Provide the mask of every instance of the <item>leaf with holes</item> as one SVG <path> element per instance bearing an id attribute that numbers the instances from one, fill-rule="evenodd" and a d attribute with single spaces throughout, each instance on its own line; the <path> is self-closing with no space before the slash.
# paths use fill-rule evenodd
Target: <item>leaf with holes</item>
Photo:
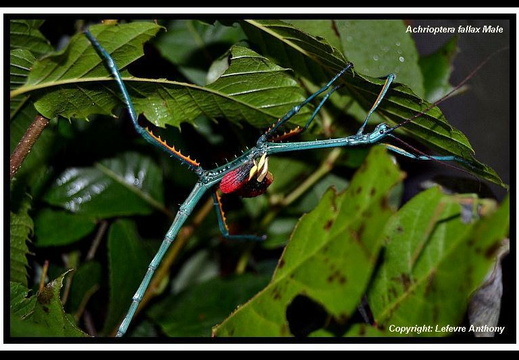
<path id="1" fill-rule="evenodd" d="M 340 322 L 344 322 L 351 317 L 360 301 L 375 265 L 379 250 L 382 244 L 381 232 L 392 212 L 388 204 L 388 197 L 391 190 L 402 178 L 401 174 L 388 158 L 383 148 L 377 147 L 372 149 L 365 163 L 359 170 L 344 193 L 336 194 L 332 189 L 326 192 L 318 205 L 313 211 L 302 217 L 294 231 L 269 285 L 247 303 L 240 307 L 228 318 L 214 329 L 214 336 L 291 336 L 290 324 L 286 318 L 287 310 L 296 298 L 305 297 L 322 306 L 329 315 Z"/>

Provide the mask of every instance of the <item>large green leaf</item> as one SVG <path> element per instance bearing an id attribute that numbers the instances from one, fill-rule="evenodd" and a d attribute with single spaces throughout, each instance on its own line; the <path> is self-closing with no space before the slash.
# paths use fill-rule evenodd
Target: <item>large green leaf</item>
<path id="1" fill-rule="evenodd" d="M 400 83 L 404 83 L 416 94 L 421 97 L 424 95 L 422 73 L 418 65 L 419 55 L 411 34 L 405 31 L 405 23 L 400 20 L 340 20 L 335 22 L 345 54 L 350 61 L 354 63 L 357 72 L 374 77 L 383 77 L 390 73 L 394 73 Z M 370 44 L 365 43 L 367 39 L 371 39 Z"/>
<path id="2" fill-rule="evenodd" d="M 35 244 L 40 247 L 49 246 L 56 246 L 67 245 L 79 240 L 94 230 L 96 224 L 95 220 L 89 217 L 77 215 L 67 211 L 48 209 L 44 209 L 38 213 L 38 215 L 35 220 Z"/>
<path id="3" fill-rule="evenodd" d="M 286 70 L 270 62 L 265 58 L 243 47 L 234 47 L 231 53 L 230 66 L 220 78 L 206 87 L 161 79 L 142 79 L 130 77 L 126 72 L 123 76 L 137 111 L 145 115 L 149 121 L 159 126 L 169 125 L 178 126 L 182 122 L 191 122 L 202 115 L 212 118 L 226 118 L 231 121 L 239 122 L 244 120 L 258 127 L 266 127 L 273 123 L 277 118 L 304 99 L 302 91 Z M 39 112 L 49 118 L 60 116 L 67 117 L 86 118 L 93 114 L 111 114 L 113 109 L 120 104 L 119 93 L 108 75 L 101 58 L 97 55 L 84 35 L 80 34 L 72 38 L 70 45 L 60 54 L 48 57 L 36 63 L 26 84 L 11 92 L 11 99 L 23 94 L 34 93 L 38 98 L 35 105 Z M 158 29 L 149 23 L 133 23 L 125 26 L 92 26 L 91 31 L 113 57 L 116 64 L 122 69 L 142 55 L 142 43 L 151 37 Z M 301 112 L 299 123 L 303 123 L 303 117 L 308 117 L 308 110 Z"/>
<path id="4" fill-rule="evenodd" d="M 424 78 L 425 98 L 432 102 L 440 99 L 452 89 L 452 86 L 449 81 L 453 67 L 452 63 L 457 52 L 457 37 L 454 37 L 435 52 L 426 56 L 420 58 L 419 63 Z"/>
<path id="5" fill-rule="evenodd" d="M 506 186 L 495 171 L 474 158 L 474 152 L 467 138 L 458 130 L 452 127 L 447 121 L 438 107 L 433 106 L 416 95 L 409 86 L 402 83 L 395 83 L 386 95 L 379 107 L 379 113 L 388 121 L 395 123 L 400 123 L 421 113 L 426 112 L 398 131 L 419 139 L 423 144 L 442 154 L 459 156 L 468 162 L 459 164 L 476 175 L 502 186 Z M 335 49 L 325 41 L 304 33 L 288 23 L 276 20 L 263 20 L 253 19 L 240 22 L 249 38 L 261 48 L 263 53 L 274 58 L 279 64 L 292 68 L 317 84 L 322 84 L 326 82 L 346 64 L 346 59 L 339 50 Z M 384 80 L 367 76 L 359 72 L 355 72 L 355 77 L 343 76 L 344 84 L 350 95 L 365 109 L 369 109 L 374 102 L 379 93 Z M 335 21 L 342 30 L 340 34 L 344 44 L 348 39 L 348 22 Z M 365 43 L 373 41 L 369 31 L 365 39 L 356 39 Z M 387 61 L 380 56 L 390 54 L 393 59 L 392 52 L 382 52 L 378 59 L 381 63 Z"/>
<path id="6" fill-rule="evenodd" d="M 217 80 L 204 87 L 189 84 L 166 81 L 143 83 L 138 86 L 141 97 L 135 98 L 135 105 L 142 110 L 146 117 L 156 125 L 161 126 L 167 124 L 176 126 L 185 121 L 193 121 L 202 114 L 211 118 L 224 118 L 230 121 L 239 122 L 244 120 L 257 127 L 267 127 L 292 107 L 304 100 L 304 94 L 294 79 L 290 77 L 287 70 L 276 65 L 260 55 L 244 47 L 236 46 L 231 49 L 230 58 L 230 66 Z M 302 125 L 308 114 L 309 109 L 304 109 L 301 113 L 294 117 L 293 121 Z"/>
<path id="7" fill-rule="evenodd" d="M 328 314 L 341 322 L 350 318 L 360 302 L 374 267 L 382 241 L 381 233 L 392 212 L 388 204 L 388 197 L 391 190 L 402 178 L 401 174 L 390 161 L 382 148 L 374 148 L 344 193 L 338 195 L 332 190 L 326 192 L 317 207 L 301 219 L 293 233 L 269 285 L 247 303 L 240 307 L 227 319 L 214 330 L 215 336 L 291 336 L 290 327 L 287 318 L 287 309 L 297 296 L 307 297 L 324 307 Z"/>
<path id="8" fill-rule="evenodd" d="M 266 127 L 304 98 L 291 78 L 276 75 L 282 68 L 274 68 L 265 58 L 252 53 L 242 54 L 243 48 L 236 48 L 231 57 L 241 64 L 236 70 L 232 65 L 221 78 L 206 87 L 172 81 L 132 78 L 127 74 L 123 75 L 138 113 L 143 113 L 153 123 L 160 126 L 167 124 L 177 126 L 183 121 L 193 122 L 200 114 L 213 118 L 226 118 L 232 122 L 246 121 L 257 127 Z M 70 46 L 61 53 L 36 63 L 26 85 L 11 92 L 11 98 L 34 92 L 39 99 L 35 105 L 39 112 L 50 118 L 57 116 L 85 118 L 94 113 L 110 114 L 119 101 L 118 91 L 107 76 L 103 64 L 83 35 L 76 35 L 71 41 Z M 259 44 L 264 54 L 275 57 L 278 62 L 294 69 L 320 86 L 347 63 L 342 53 L 324 41 L 303 32 L 285 22 L 270 20 L 245 20 L 240 23 L 251 40 Z M 406 126 L 405 132 L 419 139 L 426 145 L 443 154 L 455 155 L 466 160 L 471 165 L 460 164 L 475 174 L 493 182 L 504 185 L 493 170 L 473 158 L 473 150 L 463 134 L 450 126 L 437 107 L 428 110 L 431 105 L 425 102 L 402 84 L 395 84 L 386 96 L 380 107 L 380 113 L 389 120 L 398 123 L 410 118 L 423 111 L 427 113 Z M 123 25 L 92 27 L 92 31 L 107 48 L 121 69 L 140 56 L 141 44 L 159 29 L 146 22 Z M 343 76 L 346 91 L 365 109 L 371 106 L 379 94 L 383 80 L 369 77 L 357 72 L 355 77 Z M 309 114 L 303 111 L 293 119 L 294 123 L 302 124 Z"/>
<path id="9" fill-rule="evenodd" d="M 157 166 L 151 158 L 132 152 L 127 152 L 115 158 L 103 160 L 92 167 L 82 168 L 70 168 L 64 171 L 56 180 L 44 197 L 49 204 L 62 207 L 72 212 L 99 218 L 109 217 L 121 215 L 148 214 L 154 209 L 164 211 L 163 204 L 163 190 L 161 169 Z M 124 202 L 118 201 L 125 198 Z"/>
<path id="10" fill-rule="evenodd" d="M 210 24 L 199 20 L 183 19 L 175 19 L 169 21 L 165 24 L 167 31 L 160 34 L 153 42 L 162 55 L 172 63 L 189 81 L 199 85 L 205 85 L 210 77 L 207 70 L 214 61 L 227 51 L 233 45 L 238 43 L 246 37 L 239 26 L 230 27 L 224 26 L 220 23 L 216 21 Z"/>
<path id="11" fill-rule="evenodd" d="M 468 222 L 463 218 L 462 197 L 444 195 L 435 187 L 418 195 L 402 208 L 391 220 L 385 232 L 387 244 L 383 262 L 375 276 L 372 286 L 368 294 L 368 301 L 379 329 L 388 329 L 389 325 L 400 326 L 412 326 L 418 324 L 430 327 L 433 331 L 425 331 L 422 335 L 445 335 L 447 331 L 434 331 L 447 325 L 459 325 L 467 308 L 470 295 L 482 282 L 495 261 L 496 253 L 502 241 L 508 234 L 509 222 L 509 202 L 505 199 L 499 210 L 477 222 Z M 416 330 L 413 335 L 421 335 Z"/>

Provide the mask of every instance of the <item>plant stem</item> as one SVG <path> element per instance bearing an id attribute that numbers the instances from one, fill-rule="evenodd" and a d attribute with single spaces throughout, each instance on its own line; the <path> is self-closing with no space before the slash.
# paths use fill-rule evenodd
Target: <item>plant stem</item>
<path id="1" fill-rule="evenodd" d="M 45 260 L 42 269 L 42 273 L 40 278 L 39 287 L 39 292 L 41 293 L 43 290 L 45 286 L 45 282 L 49 266 L 49 261 L 47 260 Z"/>
<path id="2" fill-rule="evenodd" d="M 33 146 L 41 134 L 44 129 L 48 124 L 49 120 L 41 115 L 37 115 L 17 145 L 10 157 L 10 179 L 12 179 L 20 167 L 22 163 L 31 150 Z"/>
<path id="3" fill-rule="evenodd" d="M 104 220 L 101 220 L 100 223 L 99 227 L 94 238 L 86 256 L 86 261 L 89 261 L 93 259 L 95 255 L 97 249 L 99 245 L 105 234 L 108 227 L 108 221 Z"/>

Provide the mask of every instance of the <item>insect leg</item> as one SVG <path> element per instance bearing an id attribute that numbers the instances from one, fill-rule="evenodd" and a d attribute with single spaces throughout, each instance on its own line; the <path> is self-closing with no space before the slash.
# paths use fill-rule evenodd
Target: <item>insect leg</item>
<path id="1" fill-rule="evenodd" d="M 391 84 L 394 80 L 396 76 L 395 75 L 391 73 L 386 78 L 386 80 L 377 98 L 368 112 L 366 117 L 363 122 L 363 123 L 357 132 L 357 135 L 360 135 L 364 133 L 364 130 L 367 124 L 369 119 L 381 102 L 386 94 Z"/>
<path id="2" fill-rule="evenodd" d="M 312 101 L 318 96 L 325 91 L 330 88 L 337 79 L 341 76 L 349 69 L 353 67 L 353 63 L 349 63 L 338 73 L 324 86 L 311 95 L 301 103 L 295 106 L 290 110 L 283 116 L 270 128 L 266 132 L 262 137 L 264 141 L 270 139 L 277 129 L 285 123 L 296 114 L 300 111 L 300 109 Z M 335 87 L 332 92 L 336 90 Z M 315 117 L 315 115 L 311 118 Z"/>
<path id="3" fill-rule="evenodd" d="M 415 154 L 391 144 L 381 143 L 383 145 L 389 150 L 396 153 L 413 159 L 420 160 L 427 160 L 450 161 L 456 161 L 469 164 L 468 162 L 461 158 L 453 155 L 438 156 L 438 155 Z"/>
<path id="4" fill-rule="evenodd" d="M 281 135 L 270 138 L 274 142 L 283 141 L 293 136 L 303 132 L 307 129 L 320 110 L 324 104 L 332 94 L 334 92 L 342 85 L 338 85 L 333 88 L 327 93 L 325 95 L 316 108 L 307 122 L 304 127 L 297 127 Z"/>
<path id="5" fill-rule="evenodd" d="M 121 337 L 125 334 L 142 300 L 156 269 L 157 269 L 170 246 L 175 239 L 180 229 L 206 190 L 206 186 L 199 182 L 198 181 L 188 197 L 181 206 L 177 214 L 156 254 L 150 263 L 143 279 L 136 292 L 132 298 L 132 302 L 128 311 L 125 317 L 120 325 L 116 336 Z"/>
<path id="6" fill-rule="evenodd" d="M 233 235 L 229 234 L 228 227 L 226 223 L 226 220 L 221 201 L 221 197 L 217 190 L 212 193 L 215 208 L 217 216 L 219 228 L 222 234 L 226 239 L 233 240 L 262 241 L 266 239 L 265 235 L 261 236 L 249 235 Z"/>
<path id="7" fill-rule="evenodd" d="M 95 49 L 104 61 L 105 65 L 114 78 L 122 94 L 124 102 L 127 108 L 135 129 L 145 140 L 188 166 L 188 167 L 196 172 L 201 172 L 202 170 L 199 163 L 188 156 L 183 155 L 179 150 L 172 146 L 167 145 L 160 137 L 156 136 L 149 130 L 141 126 L 138 121 L 138 116 L 126 86 L 123 81 L 118 68 L 110 54 L 104 48 L 94 36 L 86 29 L 84 32 L 86 36 L 92 44 Z"/>

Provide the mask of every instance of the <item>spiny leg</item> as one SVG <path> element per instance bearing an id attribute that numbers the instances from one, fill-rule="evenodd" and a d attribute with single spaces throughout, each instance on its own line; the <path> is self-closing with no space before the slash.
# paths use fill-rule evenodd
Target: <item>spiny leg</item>
<path id="1" fill-rule="evenodd" d="M 123 81 L 118 68 L 110 54 L 108 53 L 95 37 L 86 29 L 84 33 L 103 60 L 107 68 L 114 78 L 122 94 L 123 98 L 131 119 L 136 130 L 143 138 L 156 147 L 167 153 L 169 155 L 176 158 L 198 174 L 200 174 L 203 170 L 198 162 L 183 154 L 173 146 L 169 146 L 159 137 L 155 135 L 149 130 L 141 126 L 138 121 L 138 116 L 126 86 Z"/>
<path id="2" fill-rule="evenodd" d="M 217 190 L 212 193 L 214 206 L 216 211 L 218 222 L 219 227 L 220 231 L 225 238 L 231 240 L 236 240 L 259 241 L 263 241 L 266 239 L 266 235 L 261 236 L 249 235 L 231 235 L 229 232 L 228 227 L 226 223 L 225 212 L 224 214 L 223 207 L 221 201 L 221 197 Z"/>
<path id="3" fill-rule="evenodd" d="M 162 243 L 158 251 L 152 260 L 141 283 L 132 299 L 130 307 L 117 332 L 116 336 L 120 337 L 125 334 L 129 325 L 132 320 L 156 270 L 170 246 L 176 237 L 181 227 L 206 190 L 208 186 L 199 181 L 193 189 L 189 196 L 181 206 Z M 186 164 L 198 174 L 202 174 L 203 170 L 196 161 L 183 155 L 173 147 L 166 144 L 161 138 L 156 136 L 150 131 L 139 125 L 138 118 L 131 99 L 126 87 L 121 77 L 118 69 L 114 61 L 110 55 L 90 32 L 85 31 L 85 34 L 103 60 L 119 87 L 136 131 L 150 143 Z"/>
<path id="4" fill-rule="evenodd" d="M 353 67 L 353 63 L 349 63 L 338 73 L 324 86 L 311 95 L 301 103 L 295 106 L 290 110 L 282 117 L 270 128 L 266 132 L 260 139 L 265 141 L 271 138 L 277 129 L 285 123 L 291 118 L 298 113 L 301 109 L 303 107 L 312 101 L 318 96 L 332 86 L 335 81 L 345 73 L 345 72 Z M 335 88 L 332 92 L 336 90 Z M 315 115 L 311 118 L 315 117 Z"/>
<path id="5" fill-rule="evenodd" d="M 303 128 L 299 126 L 281 135 L 270 138 L 274 142 L 283 141 L 291 137 L 306 131 L 314 119 L 317 115 L 324 104 L 329 98 L 337 89 L 341 87 L 341 85 L 338 85 L 333 88 L 327 93 L 325 95 L 316 108 L 307 122 Z"/>
<path id="6" fill-rule="evenodd" d="M 386 80 L 377 98 L 368 112 L 361 126 L 357 132 L 357 135 L 362 135 L 371 115 L 374 113 L 382 101 L 388 90 L 395 78 L 394 74 L 390 73 L 386 78 Z M 279 141 L 279 139 L 283 140 L 287 138 L 302 132 L 306 130 L 309 126 L 326 101 L 341 85 L 337 85 L 325 95 L 314 111 L 312 115 L 303 128 L 299 127 L 295 129 L 272 140 L 273 141 Z M 331 84 L 337 77 L 333 79 L 324 87 L 326 88 L 330 86 Z"/>

